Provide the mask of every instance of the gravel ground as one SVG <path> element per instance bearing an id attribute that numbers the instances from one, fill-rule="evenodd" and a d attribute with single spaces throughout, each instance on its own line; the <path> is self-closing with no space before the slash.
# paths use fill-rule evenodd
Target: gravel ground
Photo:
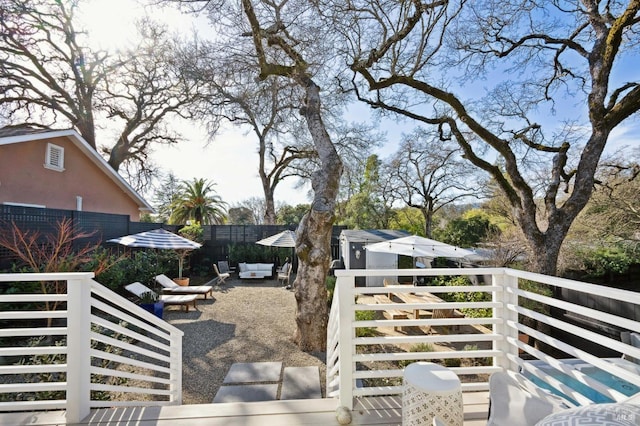
<path id="1" fill-rule="evenodd" d="M 245 362 L 281 361 L 284 367 L 318 366 L 320 370 L 320 379 L 323 395 L 325 394 L 326 352 L 308 353 L 300 351 L 291 339 L 295 330 L 295 302 L 294 293 L 281 287 L 276 280 L 242 281 L 238 279 L 228 279 L 225 285 L 214 288 L 214 300 L 198 300 L 198 311 L 184 312 L 173 306 L 165 308 L 164 319 L 184 332 L 183 343 L 183 404 L 211 403 L 232 363 Z"/>

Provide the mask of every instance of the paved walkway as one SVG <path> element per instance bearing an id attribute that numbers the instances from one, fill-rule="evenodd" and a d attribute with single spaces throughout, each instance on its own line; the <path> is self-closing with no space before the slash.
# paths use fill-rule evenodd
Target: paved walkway
<path id="1" fill-rule="evenodd" d="M 255 362 L 251 363 L 236 363 L 232 365 L 227 374 L 213 401 L 215 403 L 238 402 L 249 402 L 275 400 L 314 399 L 322 397 L 319 376 L 319 370 L 317 366 L 303 367 L 287 367 L 282 370 L 282 362 Z"/>

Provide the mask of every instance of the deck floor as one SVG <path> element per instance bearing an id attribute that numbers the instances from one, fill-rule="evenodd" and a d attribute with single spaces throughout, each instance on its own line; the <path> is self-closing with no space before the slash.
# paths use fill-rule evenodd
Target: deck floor
<path id="1" fill-rule="evenodd" d="M 155 407 L 128 407 L 109 409 L 96 409 L 80 424 L 92 426 L 123 426 L 127 425 L 146 426 L 174 426 L 187 424 L 191 426 L 227 426 L 232 425 L 255 426 L 275 425 L 282 426 L 294 426 L 313 425 L 317 426 L 338 425 L 335 414 L 337 401 L 333 399 L 317 399 L 311 400 L 267 401 L 262 402 L 207 404 Z M 352 413 L 352 425 L 401 425 L 401 397 L 371 397 L 359 399 Z M 37 426 L 65 425 L 65 411 L 44 412 L 5 413 L 0 416 L 0 425 L 5 426 L 32 425 Z M 464 426 L 478 426 L 486 424 L 488 403 L 488 392 L 467 392 L 463 394 L 465 415 Z"/>

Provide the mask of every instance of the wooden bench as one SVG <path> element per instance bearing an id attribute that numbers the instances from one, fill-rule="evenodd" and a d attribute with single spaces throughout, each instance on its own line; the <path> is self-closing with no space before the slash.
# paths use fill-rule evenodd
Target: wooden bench
<path id="1" fill-rule="evenodd" d="M 388 319 L 392 320 L 403 319 L 408 319 L 408 315 L 407 312 L 395 309 L 388 309 L 383 311 L 383 315 Z M 394 303 L 387 295 L 383 294 L 375 294 L 374 298 L 377 304 L 392 304 Z M 403 328 L 400 326 L 394 326 L 394 331 L 399 331 Z"/>

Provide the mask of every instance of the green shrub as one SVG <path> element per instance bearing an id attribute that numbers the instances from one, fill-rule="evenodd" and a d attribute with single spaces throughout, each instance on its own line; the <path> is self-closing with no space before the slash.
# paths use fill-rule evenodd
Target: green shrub
<path id="1" fill-rule="evenodd" d="M 414 345 L 410 348 L 409 352 L 433 352 L 435 351 L 435 347 L 430 343 L 420 343 Z"/>
<path id="2" fill-rule="evenodd" d="M 584 270 L 588 276 L 595 277 L 603 277 L 615 274 L 620 274 L 625 273 L 633 262 L 633 258 L 622 248 L 613 246 L 615 247 L 602 247 L 595 249 L 581 251 L 579 255 L 583 258 Z"/>
<path id="3" fill-rule="evenodd" d="M 476 358 L 466 358 L 467 364 L 473 366 L 486 366 L 491 365 L 493 361 L 491 357 L 480 357 Z M 478 346 L 474 344 L 468 344 L 463 347 L 463 351 L 478 351 Z"/>
<path id="4" fill-rule="evenodd" d="M 434 238 L 440 241 L 460 247 L 470 247 L 475 246 L 482 241 L 486 239 L 488 235 L 499 233 L 499 228 L 495 225 L 491 223 L 490 218 L 485 214 L 476 212 L 473 216 L 455 218 L 449 221 L 443 229 L 436 228 L 434 231 Z"/>
<path id="5" fill-rule="evenodd" d="M 336 281 L 337 280 L 335 276 L 327 276 L 325 280 L 325 284 L 327 289 L 327 300 L 328 306 L 330 309 L 332 302 L 335 289 Z"/>
<path id="6" fill-rule="evenodd" d="M 369 321 L 375 319 L 375 311 L 355 311 L 355 321 Z M 356 327 L 356 337 L 370 337 L 376 335 L 375 328 L 371 327 Z"/>
<path id="7" fill-rule="evenodd" d="M 419 343 L 411 346 L 408 352 L 435 352 L 435 348 L 432 344 L 428 343 Z M 399 360 L 398 364 L 400 368 L 404 368 L 408 365 L 417 361 L 415 360 Z"/>
<path id="8" fill-rule="evenodd" d="M 459 358 L 444 358 L 443 361 L 445 366 L 450 368 L 453 367 L 460 367 L 461 365 L 462 360 Z"/>
<path id="9" fill-rule="evenodd" d="M 477 302 L 492 301 L 492 294 L 488 292 L 450 292 L 448 293 L 439 293 L 438 295 L 444 300 L 448 302 Z M 433 285 L 456 286 L 468 286 L 472 285 L 468 277 L 464 276 L 444 277 L 445 276 L 435 278 Z M 464 313 L 467 317 L 483 318 L 492 317 L 492 308 L 463 308 L 459 310 Z"/>
<path id="10" fill-rule="evenodd" d="M 124 263 L 128 260 L 127 256 L 114 254 L 104 248 L 100 248 L 93 252 L 90 260 L 81 268 L 85 271 L 95 271 L 98 265 L 107 263 L 109 266 L 100 272 L 95 276 L 95 280 L 112 290 L 116 290 L 125 282 L 126 278 L 124 267 Z"/>
<path id="11" fill-rule="evenodd" d="M 129 256 L 120 256 L 119 260 L 103 272 L 96 276 L 96 281 L 109 288 L 115 291 L 121 291 L 125 285 L 138 281 L 152 288 L 156 287 L 155 280 L 155 275 L 164 274 L 172 277 L 177 276 L 177 256 L 174 250 L 140 250 L 130 254 Z"/>
<path id="12" fill-rule="evenodd" d="M 282 248 L 263 246 L 252 243 L 250 244 L 238 243 L 229 245 L 229 260 L 233 265 L 241 262 L 256 263 L 272 263 L 276 258 L 280 259 L 284 259 L 287 257 L 291 257 L 291 248 Z"/>
<path id="13" fill-rule="evenodd" d="M 183 226 L 178 232 L 183 237 L 195 242 L 202 243 L 204 242 L 204 236 L 203 228 L 199 222 L 195 222 L 188 225 Z"/>
<path id="14" fill-rule="evenodd" d="M 65 393 L 62 389 L 52 391 L 20 392 L 9 392 L 0 394 L 0 402 L 39 400 L 53 400 L 65 398 Z M 19 360 L 15 365 L 50 365 L 67 363 L 67 354 L 34 354 Z M 19 377 L 26 383 L 41 383 L 64 382 L 66 378 L 66 372 L 21 373 Z M 119 385 L 125 385 L 130 379 L 113 376 L 108 376 L 97 374 L 91 374 L 91 383 Z M 124 350 L 120 347 L 92 340 L 91 349 L 121 356 Z M 92 324 L 92 331 L 105 335 L 125 343 L 130 343 L 133 341 L 130 337 Z M 28 339 L 27 347 L 51 346 L 51 336 L 38 336 Z M 103 358 L 96 358 L 94 365 L 103 368 L 114 369 L 120 364 Z M 91 391 L 91 398 L 95 400 L 112 400 L 112 393 L 104 391 Z M 53 346 L 66 346 L 66 336 L 53 342 Z M 120 321 L 119 326 L 127 327 L 127 323 Z"/>

